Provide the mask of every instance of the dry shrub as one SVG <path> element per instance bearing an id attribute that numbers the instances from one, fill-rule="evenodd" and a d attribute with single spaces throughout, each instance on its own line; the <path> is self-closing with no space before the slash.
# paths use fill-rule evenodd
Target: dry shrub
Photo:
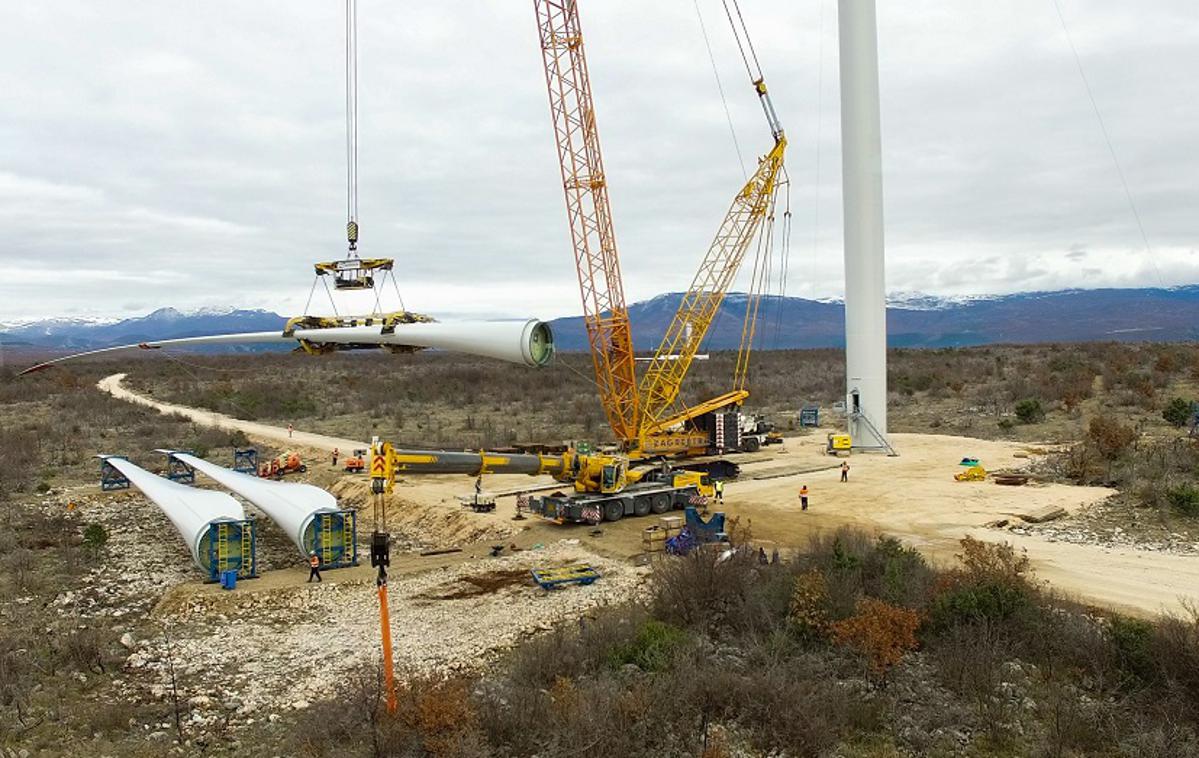
<path id="1" fill-rule="evenodd" d="M 917 647 L 916 631 L 920 624 L 920 616 L 916 612 L 895 606 L 868 596 L 857 603 L 857 613 L 852 617 L 833 623 L 831 627 L 834 639 L 839 644 L 852 648 L 867 659 L 871 670 L 876 676 L 882 677 L 908 653 Z"/>
<path id="2" fill-rule="evenodd" d="M 1136 430 L 1106 416 L 1096 416 L 1089 423 L 1086 440 L 1094 447 L 1104 461 L 1114 461 L 1124 453 L 1137 437 Z"/>
<path id="3" fill-rule="evenodd" d="M 413 679 L 397 683 L 397 711 L 388 713 L 382 668 L 376 663 L 359 666 L 347 674 L 342 696 L 314 704 L 288 735 L 288 754 L 317 758 L 351 755 L 368 755 L 377 758 L 412 755 L 467 758 L 487 755 L 476 709 L 472 701 L 469 680 L 433 677 Z"/>
<path id="4" fill-rule="evenodd" d="M 831 618 L 845 618 L 855 614 L 857 600 L 863 596 L 876 597 L 897 606 L 922 609 L 932 595 L 936 574 L 917 551 L 888 536 L 875 536 L 858 529 L 843 527 L 830 534 L 817 535 L 811 538 L 808 551 L 797 559 L 798 566 L 822 572 L 826 582 L 827 610 Z"/>
<path id="5" fill-rule="evenodd" d="M 823 755 L 849 735 L 878 730 L 882 716 L 881 703 L 842 683 L 844 672 L 839 670 L 837 658 L 825 652 L 788 657 L 763 665 L 747 665 L 733 668 L 717 664 L 698 671 L 691 686 L 710 717 L 724 723 L 737 723 L 751 744 L 763 754 L 782 754 L 800 756 Z"/>
<path id="6" fill-rule="evenodd" d="M 593 617 L 581 617 L 576 624 L 558 626 L 553 630 L 528 640 L 513 650 L 506 662 L 505 668 L 511 681 L 522 689 L 533 690 L 549 688 L 558 677 L 563 676 L 574 678 L 606 666 L 611 659 L 613 652 L 630 644 L 650 618 L 645 610 L 634 604 L 609 609 Z"/>
<path id="7" fill-rule="evenodd" d="M 98 702 L 89 706 L 86 715 L 87 724 L 92 732 L 124 732 L 130 730 L 130 722 L 134 717 L 135 709 L 133 704 L 129 702 Z"/>
<path id="8" fill-rule="evenodd" d="M 723 560 L 720 550 L 698 549 L 685 556 L 672 557 L 659 563 L 652 577 L 654 596 L 652 610 L 655 617 L 677 625 L 698 627 L 712 625 L 728 620 L 741 621 L 744 602 L 750 594 L 750 588 L 761 576 L 755 553 L 751 550 L 738 550 L 729 558 Z"/>
<path id="9" fill-rule="evenodd" d="M 965 580 L 975 584 L 990 583 L 1017 586 L 1023 586 L 1027 584 L 1025 576 L 1030 569 L 1030 561 L 1025 551 L 1017 553 L 1010 543 L 989 543 L 967 536 L 960 541 L 962 552 L 955 556 L 962 565 Z"/>
<path id="10" fill-rule="evenodd" d="M 395 717 L 414 735 L 425 753 L 436 758 L 482 754 L 482 737 L 479 727 L 479 719 L 470 700 L 470 688 L 466 679 L 430 678 L 407 681 L 397 689 L 398 708 Z"/>
<path id="11" fill-rule="evenodd" d="M 795 577 L 788 618 L 803 636 L 823 636 L 828 630 L 830 622 L 827 608 L 828 598 L 827 583 L 823 574 L 815 570 L 809 570 Z"/>
<path id="12" fill-rule="evenodd" d="M 1194 726 L 1199 727 L 1199 608 L 1193 606 L 1188 608 L 1186 617 L 1167 616 L 1158 621 L 1150 646 L 1152 659 L 1158 666 L 1163 688 L 1184 704 Z"/>
<path id="13" fill-rule="evenodd" d="M 62 632 L 56 640 L 56 652 L 61 663 L 82 672 L 104 672 L 112 641 L 112 633 L 88 628 Z"/>
<path id="14" fill-rule="evenodd" d="M 40 591 L 43 584 L 35 570 L 32 551 L 24 548 L 17 548 L 0 556 L 0 570 L 9 585 L 17 592 L 23 594 Z"/>

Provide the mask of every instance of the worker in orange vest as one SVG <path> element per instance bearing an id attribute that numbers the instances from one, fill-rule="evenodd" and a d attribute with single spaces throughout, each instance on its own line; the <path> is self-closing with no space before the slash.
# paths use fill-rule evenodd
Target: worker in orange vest
<path id="1" fill-rule="evenodd" d="M 320 565 L 320 559 L 318 555 L 315 551 L 312 551 L 309 558 L 310 572 L 307 582 L 310 583 L 314 578 L 318 583 L 322 582 L 321 576 L 319 571 Z"/>
<path id="2" fill-rule="evenodd" d="M 809 491 L 807 485 L 803 484 L 800 489 L 799 494 L 801 502 L 801 510 L 806 511 L 808 508 L 808 497 Z"/>

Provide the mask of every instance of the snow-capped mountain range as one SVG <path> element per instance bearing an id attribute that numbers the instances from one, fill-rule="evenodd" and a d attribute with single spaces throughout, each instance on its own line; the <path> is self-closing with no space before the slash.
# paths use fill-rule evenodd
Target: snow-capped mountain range
<path id="1" fill-rule="evenodd" d="M 994 296 L 936 296 L 919 293 L 893 293 L 888 299 L 888 342 L 895 347 L 942 347 L 1000 343 L 1115 340 L 1181 341 L 1199 339 L 1199 285 L 1172 288 L 1069 290 Z M 61 318 L 0 324 L 0 347 L 21 346 L 56 349 L 87 349 L 154 339 L 281 329 L 286 317 L 266 310 L 210 308 L 186 312 L 164 307 L 143 317 L 120 319 L 90 318 Z M 832 347 L 844 344 L 844 314 L 842 301 L 771 297 L 762 299 L 759 310 L 758 349 Z M 644 351 L 652 349 L 661 338 L 681 300 L 682 293 L 667 293 L 629 306 L 635 346 Z M 706 350 L 737 349 L 747 295 L 731 292 L 725 299 L 707 338 Z M 551 321 L 560 350 L 586 350 L 587 344 L 581 317 L 559 318 Z"/>

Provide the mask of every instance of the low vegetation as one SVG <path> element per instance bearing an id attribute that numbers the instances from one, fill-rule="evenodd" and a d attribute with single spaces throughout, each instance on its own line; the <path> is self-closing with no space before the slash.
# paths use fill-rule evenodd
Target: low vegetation
<path id="1" fill-rule="evenodd" d="M 0 745 L 36 745 L 51 727 L 58 736 L 72 732 L 89 735 L 97 732 L 128 731 L 129 714 L 117 719 L 98 697 L 124 660 L 115 633 L 58 613 L 51 602 L 63 588 L 73 586 L 100 549 L 94 528 L 67 514 L 53 516 L 23 509 L 7 509 L 0 537 L 0 646 Z"/>
<path id="2" fill-rule="evenodd" d="M 204 457 L 218 451 L 224 456 L 232 446 L 247 444 L 243 434 L 198 426 L 182 417 L 164 415 L 111 397 L 94 386 L 111 366 L 102 364 L 79 371 L 53 371 L 20 378 L 9 372 L 0 374 L 0 502 L 28 493 L 45 494 L 61 484 L 99 481 L 99 465 L 94 456 L 101 453 L 126 455 L 152 469 L 161 463 L 150 451 L 161 446 L 189 449 Z"/>
<path id="3" fill-rule="evenodd" d="M 660 564 L 647 602 L 603 611 L 530 639 L 483 677 L 407 680 L 400 689 L 398 715 L 386 714 L 376 667 L 360 671 L 340 697 L 246 737 L 286 755 L 701 755 L 711 758 L 751 751 L 792 755 L 1136 755 L 1141 758 L 1199 753 L 1199 615 L 1151 620 L 1096 613 L 1064 602 L 1039 588 L 1017 551 L 965 540 L 956 567 L 937 569 L 897 541 L 843 530 L 778 563 L 763 563 L 751 552 L 723 560 L 708 552 Z M 45 749 L 88 741 L 95 754 L 160 754 L 130 723 L 169 722 L 168 705 L 139 714 L 107 694 L 126 654 L 112 631 L 57 612 L 54 598 L 109 552 L 116 536 L 72 511 L 54 512 L 78 485 L 97 480 L 97 452 L 125 453 L 154 468 L 153 447 L 178 446 L 217 458 L 246 439 L 111 399 L 93 386 L 118 365 L 99 363 L 22 378 L 0 374 L 0 504 L 6 511 L 0 542 L 0 745 Z M 1150 514 L 1173 525 L 1199 519 L 1199 448 L 1182 413 L 1199 394 L 1199 349 L 1193 346 L 1108 344 L 893 351 L 890 361 L 893 428 L 1066 443 L 1044 473 L 1070 482 L 1115 486 L 1132 516 Z M 223 412 L 355 437 L 378 433 L 412 445 L 497 446 L 525 440 L 598 439 L 606 435 L 585 355 L 565 355 L 545 373 L 445 354 L 395 358 L 377 355 L 196 357 L 186 363 L 139 361 L 129 381 L 163 399 L 184 400 Z M 829 409 L 842 393 L 843 356 L 836 350 L 763 353 L 754 367 L 752 407 L 771 413 L 784 431 L 797 433 L 797 410 L 810 402 Z M 717 354 L 696 366 L 688 391 L 693 399 L 725 391 L 733 356 Z"/>
<path id="4" fill-rule="evenodd" d="M 1026 558 L 1008 547 L 964 539 L 956 567 L 940 571 L 894 540 L 844 530 L 814 540 L 807 550 L 784 562 L 763 565 L 752 550 L 724 560 L 717 551 L 669 559 L 655 572 L 652 598 L 645 604 L 608 610 L 542 635 L 521 646 L 488 677 L 410 681 L 401 688 L 397 715 L 386 714 L 377 680 L 364 672 L 351 698 L 324 702 L 294 737 L 291 747 L 298 755 L 564 756 L 568 755 L 725 756 L 749 749 L 762 754 L 876 756 L 899 755 L 1094 755 L 1178 756 L 1199 752 L 1199 615 L 1155 621 L 1096 615 L 1045 593 L 1030 578 Z"/>
<path id="5" fill-rule="evenodd" d="M 610 437 L 594 390 L 590 358 L 583 354 L 560 354 L 552 367 L 541 371 L 454 355 L 429 353 L 398 357 L 370 353 L 316 358 L 290 354 L 189 358 L 186 365 L 168 361 L 139 361 L 128 381 L 164 399 L 186 402 L 244 418 L 296 424 L 339 436 L 364 436 L 367 431 L 413 446 L 496 447 L 518 442 L 573 439 L 604 440 Z M 1080 439 L 1089 416 L 1102 411 L 1165 430 L 1173 423 L 1161 415 L 1177 398 L 1199 394 L 1199 347 L 1192 345 L 1099 343 L 1063 345 L 996 346 L 956 349 L 902 349 L 889 351 L 890 417 L 893 430 L 1067 442 Z M 839 349 L 760 351 L 754 356 L 749 384 L 752 395 L 747 408 L 768 413 L 783 432 L 798 432 L 799 408 L 813 403 L 824 408 L 825 426 L 838 424 L 832 405 L 844 398 L 844 355 Z M 736 355 L 720 351 L 693 365 L 683 393 L 687 401 L 706 399 L 729 391 Z"/>

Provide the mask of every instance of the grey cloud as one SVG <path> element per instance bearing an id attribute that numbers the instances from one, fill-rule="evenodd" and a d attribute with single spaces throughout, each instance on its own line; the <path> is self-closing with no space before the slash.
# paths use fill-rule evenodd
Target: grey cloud
<path id="1" fill-rule="evenodd" d="M 52 261 L 64 277 L 0 283 L 0 318 L 79 313 L 114 314 L 161 305 L 302 308 L 311 280 L 310 261 L 342 255 L 344 216 L 341 27 L 338 4 L 175 2 L 133 5 L 47 0 L 0 8 L 0 263 L 9 269 L 29 259 Z M 1148 257 L 1056 17 L 1043 0 L 960 4 L 916 0 L 879 6 L 889 287 L 950 293 L 1196 281 L 1194 208 L 1199 207 L 1199 98 L 1192 73 L 1199 65 L 1199 16 L 1188 2 L 1061 1 L 1154 250 Z M 403 294 L 411 307 L 448 311 L 473 296 L 478 309 L 549 316 L 576 311 L 574 274 L 531 8 L 519 3 L 396 4 L 364 0 L 360 4 L 363 253 L 397 257 Z M 629 300 L 685 287 L 742 178 L 692 4 L 615 0 L 582 8 L 608 178 Z M 742 2 L 789 138 L 793 229 L 788 292 L 813 296 L 840 295 L 842 288 L 835 2 Z M 701 0 L 744 157 L 750 168 L 770 140 L 716 0 Z M 1093 266 L 1078 270 L 1083 249 Z"/>

